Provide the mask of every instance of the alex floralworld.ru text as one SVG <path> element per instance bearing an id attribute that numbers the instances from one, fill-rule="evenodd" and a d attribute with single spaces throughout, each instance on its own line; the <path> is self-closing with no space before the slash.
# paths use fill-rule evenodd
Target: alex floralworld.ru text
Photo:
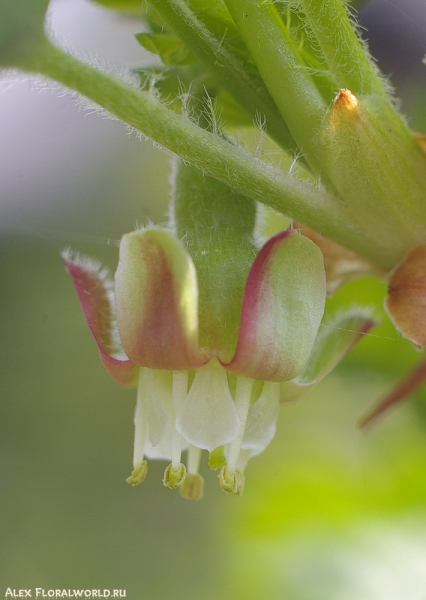
<path id="1" fill-rule="evenodd" d="M 98 589 L 85 590 L 69 589 L 52 589 L 46 590 L 42 588 L 28 589 L 15 589 L 7 588 L 4 598 L 84 598 L 126 598 L 126 590 L 110 590 L 106 589 L 102 590 Z"/>

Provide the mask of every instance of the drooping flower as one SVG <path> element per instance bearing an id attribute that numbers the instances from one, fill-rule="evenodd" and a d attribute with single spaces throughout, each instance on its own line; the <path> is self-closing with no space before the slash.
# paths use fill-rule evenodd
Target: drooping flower
<path id="1" fill-rule="evenodd" d="M 200 342 L 197 273 L 192 258 L 181 242 L 167 231 L 152 227 L 127 234 L 121 239 L 119 263 L 115 277 L 115 294 L 105 272 L 94 262 L 65 253 L 63 259 L 74 281 L 86 319 L 98 346 L 102 362 L 115 380 L 124 386 L 137 386 L 133 471 L 127 482 L 136 485 L 144 480 L 147 470 L 146 458 L 159 458 L 171 461 L 164 474 L 164 484 L 171 488 L 181 487 L 181 494 L 192 499 L 202 497 L 203 481 L 198 472 L 201 450 L 210 451 L 209 466 L 221 468 L 219 479 L 223 490 L 236 494 L 241 493 L 245 466 L 249 458 L 263 451 L 274 436 L 279 403 L 299 396 L 327 374 L 356 340 L 374 324 L 367 311 L 357 309 L 334 316 L 319 330 L 325 304 L 325 279 L 322 255 L 315 244 L 294 230 L 284 231 L 267 242 L 258 253 L 249 271 L 241 305 L 238 335 L 234 341 L 226 329 L 215 335 L 224 325 L 213 316 L 207 324 L 207 345 Z M 186 468 L 180 459 L 184 449 L 188 452 Z"/>

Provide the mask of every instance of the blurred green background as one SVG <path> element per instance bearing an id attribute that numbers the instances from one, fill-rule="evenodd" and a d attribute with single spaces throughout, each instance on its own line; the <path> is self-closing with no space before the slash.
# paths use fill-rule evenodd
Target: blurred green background
<path id="1" fill-rule="evenodd" d="M 169 157 L 133 136 L 128 137 L 121 125 L 77 109 L 74 100 L 57 92 L 38 94 L 33 86 L 5 81 L 0 99 L 2 141 L 0 179 L 0 466 L 1 470 L 0 523 L 0 590 L 31 588 L 125 589 L 130 600 L 184 599 L 387 600 L 426 600 L 426 395 L 423 390 L 390 413 L 371 432 L 361 434 L 355 425 L 367 408 L 420 357 L 393 329 L 381 310 L 386 283 L 370 278 L 347 285 L 332 301 L 344 305 L 356 300 L 376 307 L 384 322 L 363 339 L 333 374 L 302 400 L 282 407 L 277 434 L 269 449 L 248 464 L 244 497 L 227 497 L 219 488 L 215 474 L 202 467 L 207 484 L 202 502 L 189 502 L 161 485 L 164 463 L 150 462 L 148 480 L 134 490 L 124 482 L 131 469 L 135 393 L 116 386 L 104 371 L 69 278 L 58 256 L 65 245 L 101 260 L 114 271 L 117 259 L 117 240 L 137 222 L 164 222 L 167 203 Z M 111 27 L 127 40 L 139 28 L 87 3 L 56 0 L 51 19 L 56 32 L 85 51 L 109 56 Z M 426 52 L 426 9 L 422 2 L 402 16 L 401 3 L 372 2 L 363 6 L 376 56 L 390 54 L 378 44 L 395 30 L 420 43 L 418 51 Z M 394 78 L 413 127 L 426 130 L 425 79 L 419 53 L 409 74 L 399 43 L 394 64 Z M 125 54 L 111 57 L 117 64 L 140 63 L 140 48 L 114 38 Z"/>

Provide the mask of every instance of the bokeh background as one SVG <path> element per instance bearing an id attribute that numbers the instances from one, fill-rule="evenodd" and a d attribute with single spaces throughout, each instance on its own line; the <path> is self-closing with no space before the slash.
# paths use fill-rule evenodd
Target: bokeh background
<path id="1" fill-rule="evenodd" d="M 344 287 L 332 302 L 349 305 L 354 299 L 375 306 L 383 324 L 363 339 L 334 373 L 302 400 L 282 407 L 277 435 L 270 447 L 248 465 L 244 497 L 227 497 L 217 486 L 216 474 L 202 467 L 207 484 L 202 502 L 187 502 L 160 484 L 165 464 L 151 462 L 148 480 L 134 490 L 125 483 L 132 459 L 134 392 L 116 387 L 104 370 L 58 253 L 67 246 L 100 259 L 114 271 L 117 259 L 117 240 L 137 223 L 164 222 L 168 198 L 168 166 L 171 157 L 126 131 L 122 124 L 81 108 L 76 99 L 45 81 L 24 81 L 8 75 L 0 79 L 0 590 L 31 588 L 125 589 L 130 600 L 284 599 L 289 600 L 426 600 L 426 394 L 422 389 L 365 435 L 355 425 L 367 408 L 420 357 L 394 330 L 381 310 L 386 283 L 369 277 Z M 360 17 L 373 52 L 386 74 L 390 75 L 412 128 L 426 131 L 426 66 L 421 64 L 426 51 L 426 5 L 424 0 L 379 0 L 360 4 Z M 53 0 L 50 16 L 51 27 L 60 42 L 119 70 L 152 61 L 132 38 L 141 28 L 137 22 L 114 15 L 85 0 Z"/>

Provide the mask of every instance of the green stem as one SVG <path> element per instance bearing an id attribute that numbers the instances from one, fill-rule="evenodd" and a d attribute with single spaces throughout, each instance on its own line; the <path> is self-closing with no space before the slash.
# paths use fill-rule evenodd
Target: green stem
<path id="1" fill-rule="evenodd" d="M 293 218 L 365 257 L 385 268 L 390 268 L 402 258 L 393 248 L 391 243 L 388 248 L 380 246 L 372 235 L 353 226 L 350 215 L 340 200 L 328 193 L 266 164 L 226 141 L 202 129 L 183 117 L 166 108 L 148 92 L 143 92 L 73 57 L 46 41 L 42 50 L 30 59 L 23 68 L 27 71 L 42 74 L 82 94 L 125 122 L 209 175 L 225 183 L 245 195 Z"/>
<path id="2" fill-rule="evenodd" d="M 218 39 L 203 23 L 195 14 L 184 0 L 148 0 L 149 3 L 182 40 L 191 51 L 204 65 L 214 77 L 219 84 L 230 93 L 254 120 L 258 114 L 266 117 L 268 134 L 283 148 L 297 151 L 297 146 L 260 76 L 248 71 L 247 64 L 242 57 L 236 54 L 227 42 L 225 31 L 222 39 Z"/>
<path id="3" fill-rule="evenodd" d="M 272 2 L 259 2 L 259 0 L 224 0 L 249 51 L 269 91 L 294 138 L 305 154 L 309 164 L 316 165 L 316 151 L 314 137 L 327 111 L 327 106 L 306 69 L 299 59 L 280 16 Z"/>
<path id="4" fill-rule="evenodd" d="M 369 94 L 376 94 L 387 97 L 387 93 L 382 80 L 378 74 L 378 70 L 366 51 L 365 45 L 359 39 L 343 4 L 341 0 L 299 0 L 299 3 L 318 42 L 325 58 L 334 81 L 339 88 L 346 88 L 356 95 Z"/>

